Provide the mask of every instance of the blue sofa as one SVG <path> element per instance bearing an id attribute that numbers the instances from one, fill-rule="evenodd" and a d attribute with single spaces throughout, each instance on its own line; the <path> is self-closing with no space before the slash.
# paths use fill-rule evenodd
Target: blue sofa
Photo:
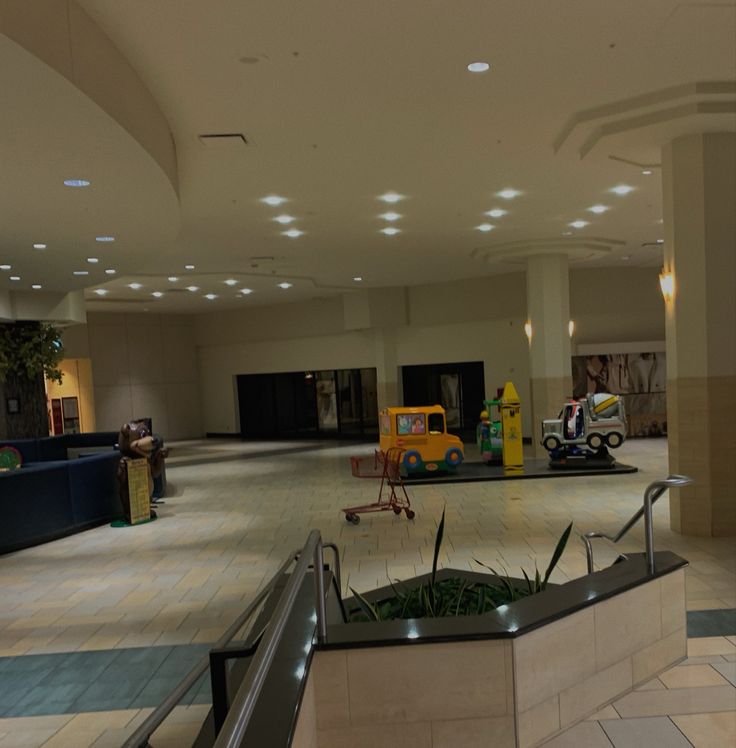
<path id="1" fill-rule="evenodd" d="M 117 468 L 120 456 L 113 448 L 117 440 L 116 431 L 0 442 L 0 446 L 14 446 L 23 456 L 23 467 L 18 470 L 0 473 L 0 555 L 88 529 L 121 516 L 123 512 L 118 493 Z M 67 449 L 100 447 L 100 452 L 81 456 L 75 459 L 66 459 Z"/>

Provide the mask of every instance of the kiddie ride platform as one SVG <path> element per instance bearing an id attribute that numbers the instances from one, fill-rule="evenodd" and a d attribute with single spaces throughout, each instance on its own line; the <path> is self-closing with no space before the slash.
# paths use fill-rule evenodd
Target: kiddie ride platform
<path id="1" fill-rule="evenodd" d="M 484 462 L 463 462 L 455 473 L 436 473 L 412 474 L 404 478 L 405 483 L 411 485 L 528 479 L 536 479 L 583 476 L 624 474 L 637 472 L 637 467 L 615 461 L 608 453 L 604 456 L 594 452 L 597 458 L 589 458 L 585 461 L 579 457 L 568 454 L 564 457 L 553 457 L 549 460 L 541 459 L 525 459 L 523 469 L 508 469 L 500 465 L 490 465 Z"/>

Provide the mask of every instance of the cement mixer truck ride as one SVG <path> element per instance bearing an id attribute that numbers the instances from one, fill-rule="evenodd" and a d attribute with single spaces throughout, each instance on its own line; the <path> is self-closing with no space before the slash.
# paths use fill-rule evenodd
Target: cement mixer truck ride
<path id="1" fill-rule="evenodd" d="M 623 443 L 627 429 L 623 401 L 619 396 L 607 393 L 588 394 L 580 400 L 569 402 L 565 404 L 557 419 L 545 419 L 542 424 L 542 445 L 550 452 L 556 452 L 561 449 L 586 446 L 597 452 L 607 447 L 612 448 L 618 447 Z"/>

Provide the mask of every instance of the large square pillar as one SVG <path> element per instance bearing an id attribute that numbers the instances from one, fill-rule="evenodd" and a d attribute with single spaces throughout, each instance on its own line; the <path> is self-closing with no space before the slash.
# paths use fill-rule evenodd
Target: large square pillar
<path id="1" fill-rule="evenodd" d="M 736 534 L 736 336 L 736 133 L 708 133 L 679 137 L 663 148 L 663 187 L 665 235 L 664 272 L 674 275 L 674 293 L 666 301 L 667 399 L 670 472 L 690 475 L 696 482 L 691 486 L 670 492 L 671 528 L 688 535 L 720 536 Z"/>

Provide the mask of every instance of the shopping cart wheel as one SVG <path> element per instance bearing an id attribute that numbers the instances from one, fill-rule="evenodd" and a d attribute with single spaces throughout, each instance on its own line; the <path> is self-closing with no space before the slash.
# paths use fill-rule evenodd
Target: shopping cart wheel
<path id="1" fill-rule="evenodd" d="M 351 513 L 347 513 L 346 516 L 346 521 L 350 523 L 355 525 L 359 524 L 360 520 L 360 518 L 357 514 Z"/>
<path id="2" fill-rule="evenodd" d="M 393 510 L 396 515 L 400 515 L 402 511 L 402 509 L 398 507 L 394 507 Z"/>
<path id="3" fill-rule="evenodd" d="M 408 520 L 414 519 L 415 515 L 415 511 L 408 509 L 406 509 L 406 516 Z"/>

